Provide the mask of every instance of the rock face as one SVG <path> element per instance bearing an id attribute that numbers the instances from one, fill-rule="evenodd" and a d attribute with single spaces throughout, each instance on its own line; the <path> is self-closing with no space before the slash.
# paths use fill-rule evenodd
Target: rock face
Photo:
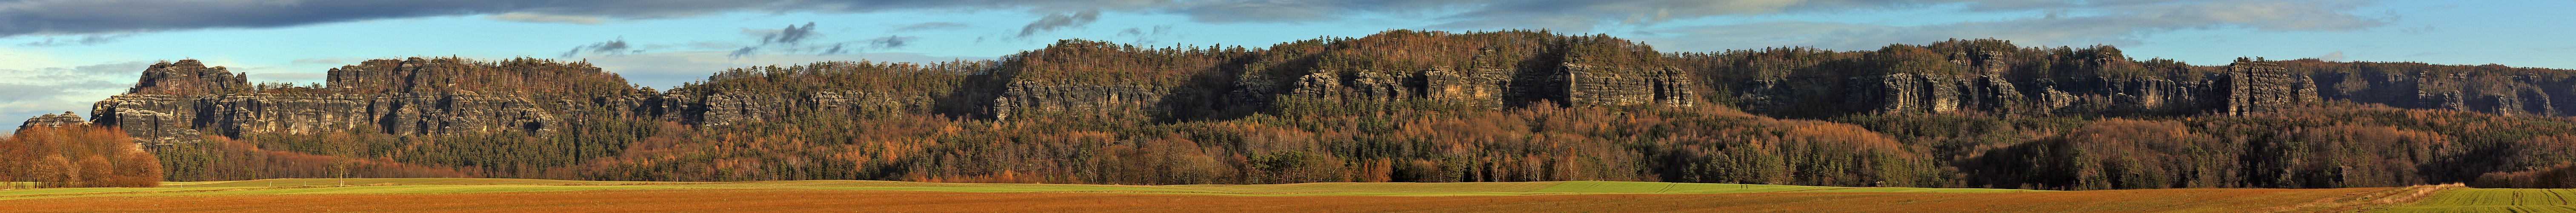
<path id="1" fill-rule="evenodd" d="M 1812 55 L 1806 59 L 1721 58 L 1696 67 L 1653 56 L 1587 62 L 1563 52 L 1533 51 L 1505 55 L 1486 47 L 1461 62 L 1361 68 L 1309 65 L 1228 71 L 1232 64 L 1189 76 L 1118 76 L 1123 74 L 1176 72 L 1088 69 L 1033 74 L 996 67 L 932 72 L 878 72 L 833 77 L 865 80 L 786 86 L 766 80 L 785 72 L 723 72 L 701 84 L 664 91 L 633 87 L 588 64 L 519 59 L 485 63 L 449 58 L 368 61 L 331 70 L 326 88 L 255 88 L 238 74 L 189 59 L 147 67 L 133 90 L 96 103 L 89 116 L 93 124 L 119 127 L 144 144 L 190 144 L 202 137 L 354 131 L 407 136 L 448 136 L 482 134 L 547 134 L 599 118 L 671 121 L 706 128 L 832 115 L 926 114 L 1006 121 L 1043 117 L 1066 119 L 1180 118 L 1195 119 L 1281 110 L 1359 110 L 1409 107 L 1438 110 L 1495 109 L 1542 106 L 1585 107 L 1698 107 L 1702 104 L 1724 104 L 1753 113 L 1796 118 L 1830 117 L 1852 114 L 1953 114 L 2006 116 L 2259 115 L 2330 100 L 2408 107 L 2543 116 L 2569 115 L 2557 100 L 2576 98 L 2576 77 L 2540 74 L 2445 73 L 2399 70 L 2321 71 L 2312 62 L 2241 59 L 2227 66 L 2110 67 L 2135 62 L 2115 53 L 2067 51 L 2043 57 L 2016 57 L 1994 50 L 1970 48 L 1957 52 L 1823 60 L 1831 52 L 1789 52 Z M 48 114 L 23 125 L 64 125 L 79 120 Z M 2018 63 L 2014 60 L 2058 60 L 2050 63 Z M 856 66 L 820 62 L 814 66 Z"/>
<path id="2" fill-rule="evenodd" d="M 2235 63 L 2229 65 L 2217 89 L 2227 92 L 2221 109 L 2223 114 L 2234 115 L 2244 115 L 2276 112 L 2294 103 L 2303 102 L 2314 97 L 2312 81 L 2304 77 L 2294 77 L 2278 64 L 2252 61 L 2241 57 Z"/>
<path id="3" fill-rule="evenodd" d="M 52 127 L 75 126 L 89 125 L 90 123 L 74 112 L 65 112 L 61 114 L 46 114 L 33 117 L 23 122 L 18 128 L 23 129 L 34 127 Z"/>
<path id="4" fill-rule="evenodd" d="M 1695 82 L 1688 73 L 1672 67 L 1614 67 L 1562 62 L 1557 66 L 1529 69 L 1512 69 L 1485 67 L 1463 69 L 1443 66 L 1417 70 L 1322 69 L 1289 75 L 1248 74 L 1233 79 L 1227 91 L 1217 92 L 1223 99 L 1166 100 L 1183 94 L 1187 89 L 1167 86 L 1115 83 L 1108 84 L 1022 79 L 1004 85 L 1000 94 L 990 103 L 994 118 L 1004 120 L 1035 115 L 1108 116 L 1170 116 L 1175 109 L 1166 101 L 1203 101 L 1235 103 L 1233 107 L 1258 109 L 1277 102 L 1385 104 L 1400 102 L 1443 104 L 1492 109 L 1545 102 L 1563 106 L 1608 107 L 1646 106 L 1691 107 L 1700 102 Z"/>
<path id="5" fill-rule="evenodd" d="M 229 72 L 225 67 L 206 67 L 198 60 L 186 59 L 175 62 L 162 62 L 151 66 L 144 71 L 134 87 L 127 93 L 152 94 L 208 94 L 241 92 L 250 89 L 246 74 Z"/>
<path id="6" fill-rule="evenodd" d="M 1017 80 L 1007 84 L 1003 92 L 992 101 L 991 111 L 996 120 L 1007 120 L 1014 117 L 1045 115 L 1120 117 L 1129 116 L 1139 116 L 1151 110 L 1164 97 L 1170 94 L 1170 88 L 1124 84 L 1094 84 L 1061 82 L 1038 80 Z"/>
<path id="7" fill-rule="evenodd" d="M 106 126 L 114 126 L 123 130 L 139 143 L 147 145 L 182 144 L 199 142 L 202 132 L 197 129 L 200 123 L 211 119 L 198 119 L 197 115 L 203 112 L 196 110 L 200 100 L 183 96 L 143 94 L 121 94 L 96 103 L 91 114 L 93 123 Z"/>
<path id="8" fill-rule="evenodd" d="M 1853 103 L 1872 105 L 1871 112 L 1886 114 L 1899 113 L 1946 113 L 1959 111 L 1963 105 L 1979 106 L 1988 105 L 1983 103 L 1968 103 L 1979 99 L 1961 93 L 1975 91 L 1992 91 L 1994 88 L 1986 88 L 1983 80 L 1963 79 L 1952 76 L 1938 76 L 1907 74 L 1891 74 L 1882 76 L 1852 78 L 1853 91 L 1860 92 L 1851 96 Z"/>
<path id="9" fill-rule="evenodd" d="M 1561 65 L 1569 85 L 1564 87 L 1568 102 L 1577 106 L 1626 106 L 1657 105 L 1677 107 L 1692 107 L 1698 100 L 1698 96 L 1694 93 L 1696 83 L 1684 72 L 1672 67 L 1637 68 L 1600 67 L 1571 63 Z"/>
<path id="10" fill-rule="evenodd" d="M 1683 107 L 1693 106 L 1697 102 L 1696 83 L 1686 73 L 1670 67 L 1637 68 L 1631 67 L 1607 67 L 1564 62 L 1553 69 L 1527 71 L 1493 68 L 1460 69 L 1448 67 L 1439 67 L 1407 72 L 1390 72 L 1363 70 L 1311 73 L 1299 78 L 1283 95 L 1291 97 L 1312 98 L 1352 102 L 1382 102 L 1417 100 L 1491 108 L 1499 108 L 1521 101 L 1548 100 L 1571 106 L 1642 106 L 1653 105 Z M 1265 88 L 1270 86 L 1245 84 L 1239 88 Z M 1240 82 L 1259 82 L 1248 79 Z"/>
<path id="11" fill-rule="evenodd" d="M 2315 87 L 2304 91 L 2313 100 L 2337 100 L 2385 105 L 2397 107 L 2481 112 L 2512 116 L 2568 116 L 2566 103 L 2557 102 L 2576 96 L 2576 79 L 2551 72 L 2518 73 L 2508 72 L 2462 72 L 2454 70 L 2431 71 L 2418 69 L 2365 69 L 2361 70 L 2302 75 Z M 2481 66 L 2477 68 L 2499 71 L 2510 70 L 2499 67 Z"/>
<path id="12" fill-rule="evenodd" d="M 1793 116 L 1829 116 L 1852 113 L 1881 114 L 1942 114 L 1963 113 L 1997 115 L 2179 115 L 2202 114 L 2250 115 L 2270 112 L 2304 103 L 2321 101 L 2313 79 L 2289 72 L 2278 65 L 2248 60 L 2228 66 L 2229 71 L 2210 74 L 2202 80 L 2179 81 L 2157 77 L 2141 76 L 2122 77 L 2104 76 L 2057 78 L 2018 78 L 1990 74 L 1997 68 L 1976 66 L 1974 61 L 1963 61 L 1954 65 L 1975 72 L 1946 74 L 1922 72 L 1902 72 L 1845 78 L 1839 81 L 1812 78 L 1760 77 L 1719 85 L 1733 85 L 1737 105 L 1749 112 Z"/>
<path id="13" fill-rule="evenodd" d="M 144 145 L 196 143 L 204 134 L 237 137 L 251 133 L 278 133 L 303 134 L 336 131 L 367 131 L 398 135 L 453 135 L 469 133 L 517 132 L 543 134 L 560 121 L 554 117 L 558 112 L 541 109 L 529 96 L 482 95 L 472 91 L 439 91 L 388 89 L 397 93 L 255 93 L 230 86 L 186 87 L 190 85 L 233 85 L 229 84 L 200 84 L 198 76 L 237 76 L 226 80 L 238 81 L 238 74 L 224 73 L 221 68 L 203 68 L 193 60 L 179 63 L 156 65 L 147 70 L 143 82 L 163 82 L 138 85 L 135 93 L 117 95 L 94 104 L 91 119 L 100 125 L 119 127 Z M 353 66 L 331 72 L 332 88 L 346 91 L 381 88 L 394 81 L 382 81 L 348 75 L 366 75 L 371 67 Z M 386 66 L 395 71 L 417 71 L 412 68 L 428 65 L 462 66 L 432 63 L 416 58 L 409 61 L 377 60 L 370 64 L 398 63 L 404 66 Z"/>
<path id="14" fill-rule="evenodd" d="M 1424 95 L 1428 98 L 1439 102 L 1456 103 L 1474 106 L 1492 108 L 1503 106 L 1503 88 L 1506 74 L 1501 70 L 1491 69 L 1478 69 L 1460 70 L 1448 67 L 1434 67 L 1423 71 Z"/>

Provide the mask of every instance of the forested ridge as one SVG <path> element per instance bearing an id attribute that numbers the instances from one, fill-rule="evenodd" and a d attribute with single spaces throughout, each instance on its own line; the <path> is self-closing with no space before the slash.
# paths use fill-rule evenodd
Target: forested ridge
<path id="1" fill-rule="evenodd" d="M 735 68 L 672 89 L 639 88 L 586 63 L 523 58 L 489 62 L 457 58 L 375 60 L 334 70 L 329 85 L 244 84 L 217 68 L 190 68 L 191 60 L 150 68 L 135 92 L 102 102 L 89 121 L 122 130 L 148 146 L 172 181 L 316 177 L 494 177 L 596 180 L 707 181 L 838 179 L 964 182 L 1137 184 L 1242 184 L 1320 182 L 1449 182 L 1595 180 L 1860 186 L 2020 188 L 2061 190 L 2226 187 L 2300 188 L 2375 187 L 2462 182 L 2563 188 L 2576 149 L 2567 100 L 2576 94 L 2570 69 L 2246 58 L 2222 66 L 2126 56 L 2115 47 L 2027 47 L 1990 39 L 1952 40 L 1850 52 L 1794 47 L 1708 52 L 1660 52 L 1645 44 L 1602 35 L 1561 35 L 1546 31 L 1448 32 L 1396 30 L 1359 38 L 1330 37 L 1260 46 L 1145 46 L 1073 39 L 993 60 L 926 63 L 838 62 Z"/>

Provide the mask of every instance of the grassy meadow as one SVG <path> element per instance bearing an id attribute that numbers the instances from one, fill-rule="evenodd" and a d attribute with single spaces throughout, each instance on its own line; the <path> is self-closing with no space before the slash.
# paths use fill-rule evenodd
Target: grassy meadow
<path id="1" fill-rule="evenodd" d="M 2576 212 L 2576 189 L 2488 189 L 2466 188 L 2445 190 L 2418 202 L 2400 205 L 2393 205 L 2383 209 L 2389 212 Z"/>

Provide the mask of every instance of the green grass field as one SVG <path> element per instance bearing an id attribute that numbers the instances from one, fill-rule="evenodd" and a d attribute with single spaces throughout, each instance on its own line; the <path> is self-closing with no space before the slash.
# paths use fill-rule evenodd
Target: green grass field
<path id="1" fill-rule="evenodd" d="M 1875 187 L 1836 187 L 1736 184 L 1591 181 L 1454 183 L 1318 183 L 1239 185 L 1167 185 L 1163 186 L 1052 184 L 933 183 L 889 181 L 823 180 L 737 182 L 678 182 L 592 181 L 474 178 L 353 178 L 349 179 L 278 179 L 241 181 L 169 182 L 158 188 L 56 188 L 0 190 L 0 200 L 42 198 L 116 196 L 287 194 L 362 194 L 518 192 L 661 189 L 804 189 L 975 192 L 1058 192 L 1083 193 L 1198 194 L 1257 196 L 1473 196 L 1595 194 L 1706 194 L 1739 193 L 1929 192 L 1977 193 L 2028 192 L 2036 190 Z"/>
<path id="2" fill-rule="evenodd" d="M 2390 212 L 2576 212 L 2576 189 L 2488 189 L 2463 188 L 2446 190 L 2418 202 L 2391 206 L 2384 210 Z"/>

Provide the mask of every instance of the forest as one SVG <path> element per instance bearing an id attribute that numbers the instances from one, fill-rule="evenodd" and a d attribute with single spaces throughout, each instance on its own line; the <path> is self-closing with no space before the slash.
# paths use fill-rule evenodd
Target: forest
<path id="1" fill-rule="evenodd" d="M 84 126 L 32 126 L 21 129 L 7 137 L 0 137 L 0 189 L 78 187 L 153 187 L 163 180 L 162 168 L 153 155 L 145 152 L 121 132 L 113 129 Z"/>
<path id="2" fill-rule="evenodd" d="M 525 100 L 557 121 L 527 130 L 404 133 L 379 124 L 317 131 L 211 131 L 192 143 L 148 146 L 150 157 L 111 163 L 150 162 L 167 181 L 342 177 L 494 177 L 586 180 L 711 181 L 838 179 L 949 182 L 1132 184 L 1248 184 L 1322 182 L 1479 182 L 1593 180 L 1853 186 L 1956 187 L 2067 190 L 2171 188 L 2302 188 L 2381 187 L 2467 182 L 2474 185 L 2563 188 L 2574 186 L 2566 165 L 2576 162 L 2576 124 L 2547 99 L 2571 91 L 2570 70 L 2418 63 L 2239 60 L 2280 66 L 2318 97 L 2259 114 L 2214 114 L 2190 95 L 2150 96 L 2140 85 L 2172 84 L 2177 94 L 2219 93 L 2230 67 L 2127 57 L 2115 47 L 2024 47 L 1985 38 L 1852 51 L 1789 47 L 1711 52 L 1658 52 L 1649 45 L 1602 35 L 1562 35 L 1546 31 L 1447 32 L 1395 30 L 1358 38 L 1327 37 L 1254 48 L 1221 45 L 1155 47 L 1073 39 L 993 60 L 926 63 L 838 62 L 735 68 L 666 91 L 634 86 L 586 63 L 521 58 L 489 63 L 457 58 L 424 59 L 438 65 L 384 72 L 372 67 L 413 67 L 404 61 L 380 60 L 335 70 L 330 85 L 265 84 L 201 93 L 273 95 L 477 93 Z M 1958 110 L 1892 111 L 1829 106 L 1878 96 L 1861 86 L 1890 75 L 1985 79 L 2022 85 L 1994 98 L 1962 94 Z M 9 141 L 81 141 L 43 135 L 56 129 L 25 130 Z M 88 160 L 66 157 L 63 164 L 89 169 Z M 111 154 L 36 148 L 39 153 Z"/>

